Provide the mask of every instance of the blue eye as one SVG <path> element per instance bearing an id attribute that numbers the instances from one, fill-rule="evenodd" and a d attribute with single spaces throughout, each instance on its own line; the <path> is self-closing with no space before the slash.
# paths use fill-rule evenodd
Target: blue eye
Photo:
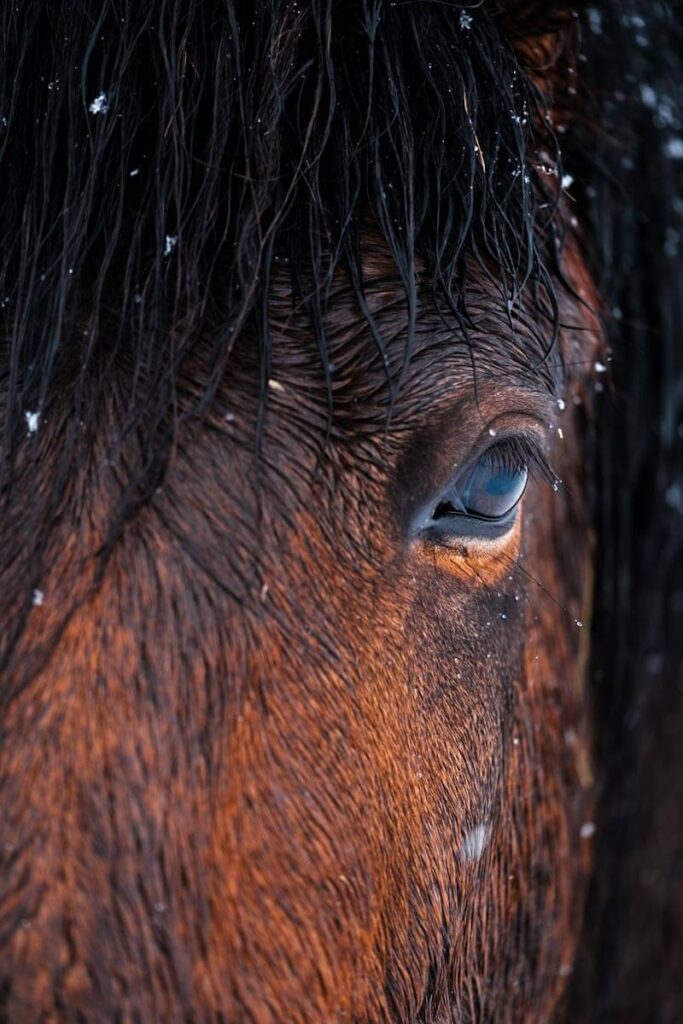
<path id="1" fill-rule="evenodd" d="M 529 472 L 525 465 L 504 464 L 494 450 L 484 454 L 471 470 L 462 488 L 461 499 L 466 513 L 488 519 L 497 519 L 509 513 L 517 504 L 525 489 Z"/>
<path id="2" fill-rule="evenodd" d="M 516 452 L 503 443 L 489 449 L 457 479 L 434 511 L 432 519 L 437 520 L 450 515 L 467 515 L 483 520 L 499 520 L 511 513 L 523 495 L 528 477 L 528 467 Z"/>

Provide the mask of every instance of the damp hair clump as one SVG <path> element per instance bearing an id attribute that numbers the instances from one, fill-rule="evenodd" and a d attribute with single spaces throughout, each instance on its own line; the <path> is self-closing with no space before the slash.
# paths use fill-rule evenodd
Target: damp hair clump
<path id="1" fill-rule="evenodd" d="M 325 340 L 326 297 L 333 275 L 343 270 L 361 297 L 360 232 L 371 221 L 390 250 L 406 295 L 405 363 L 417 314 L 416 259 L 433 287 L 465 325 L 467 260 L 477 260 L 509 308 L 531 283 L 548 316 L 554 317 L 548 257 L 553 251 L 559 158 L 545 97 L 529 72 L 535 60 L 547 60 L 541 41 L 544 33 L 571 19 L 561 5 L 497 4 L 342 2 L 315 0 L 306 3 L 173 0 L 163 3 L 30 1 L 6 7 L 0 26 L 4 82 L 0 100 L 2 354 L 0 368 L 5 384 L 4 458 L 9 464 L 24 432 L 24 409 L 46 413 L 56 398 L 69 404 L 72 418 L 86 424 L 94 417 L 92 381 L 116 364 L 129 374 L 124 431 L 144 422 L 148 446 L 142 474 L 158 480 L 172 442 L 171 414 L 179 370 L 193 349 L 200 326 L 210 349 L 206 377 L 194 411 L 207 407 L 238 336 L 248 327 L 257 341 L 264 393 L 270 368 L 269 293 L 273 265 L 288 267 L 293 292 L 307 308 L 329 387 L 331 370 Z"/>

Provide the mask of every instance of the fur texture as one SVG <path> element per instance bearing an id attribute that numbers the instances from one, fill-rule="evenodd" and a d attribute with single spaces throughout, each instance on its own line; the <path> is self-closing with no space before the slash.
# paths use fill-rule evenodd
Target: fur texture
<path id="1" fill-rule="evenodd" d="M 645 815 L 636 765 L 650 766 L 645 726 L 623 727 L 645 696 L 650 721 L 680 723 L 680 708 L 665 716 L 666 661 L 643 682 L 659 617 L 629 602 L 654 550 L 671 567 L 680 539 L 680 515 L 670 501 L 680 452 L 673 264 L 636 256 L 657 218 L 639 221 L 608 185 L 612 146 L 662 146 L 636 166 L 648 182 L 675 168 L 674 123 L 631 130 L 650 105 L 642 88 L 647 50 L 607 6 L 580 19 L 564 4 L 313 2 L 31 2 L 3 10 L 0 127 L 3 456 L 0 912 L 0 1006 L 7 1020 L 320 1022 L 546 1021 L 559 1014 L 574 963 L 593 844 L 591 711 L 599 726 L 599 868 L 571 1019 L 639 1011 L 647 1001 L 621 1000 L 632 977 L 676 1019 L 675 971 L 633 972 L 638 920 L 655 936 L 660 918 L 647 900 L 630 913 L 643 849 L 661 849 L 662 823 Z M 495 550 L 473 539 L 443 550 L 414 539 L 414 513 L 495 436 L 538 435 L 562 485 L 530 484 L 517 528 Z M 627 285 L 636 308 L 612 341 L 620 384 L 639 398 L 626 436 L 622 407 L 594 408 L 606 363 L 594 278 L 611 306 Z M 644 542 L 623 501 L 621 467 L 658 508 Z M 640 101 L 610 109 L 610 61 L 618 41 L 632 92 Z M 585 686 L 594 564 L 599 568 L 593 698 Z M 666 75 L 676 68 L 668 7 L 654 17 Z M 678 869 L 680 830 L 670 829 L 662 861 L 667 879 Z M 612 892 L 603 883 L 621 851 L 622 822 L 629 822 L 628 852 Z M 632 659 L 625 641 L 639 615 L 654 623 Z M 663 591 L 670 617 L 680 610 L 675 573 Z M 655 420 L 660 428 L 637 449 L 625 442 Z M 638 341 L 639 363 L 622 357 L 625 336 Z M 657 327 L 639 336 L 644 305 Z"/>

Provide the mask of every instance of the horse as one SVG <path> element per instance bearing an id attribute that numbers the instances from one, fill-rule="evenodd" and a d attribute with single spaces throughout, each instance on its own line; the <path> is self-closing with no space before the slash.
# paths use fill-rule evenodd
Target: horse
<path id="1" fill-rule="evenodd" d="M 666 771 L 674 780 L 683 706 L 662 637 L 680 615 L 681 522 L 674 486 L 681 448 L 681 351 L 675 345 L 677 257 L 653 242 L 657 225 L 617 192 L 626 180 L 660 184 L 645 211 L 675 195 L 677 105 L 664 88 L 680 68 L 672 9 L 610 2 L 584 10 L 527 0 L 258 0 L 31 0 L 2 10 L 3 87 L 0 96 L 2 473 L 0 755 L 0 1020 L 14 1021 L 424 1024 L 646 1019 L 655 997 L 666 1021 L 681 1007 L 675 952 L 682 918 L 661 908 L 680 864 L 681 830 L 666 824 L 682 782 L 670 781 L 667 799 L 647 801 Z M 653 510 L 647 530 L 630 510 L 629 495 Z M 644 893 L 642 865 L 655 872 Z M 649 969 L 636 967 L 639 941 Z"/>

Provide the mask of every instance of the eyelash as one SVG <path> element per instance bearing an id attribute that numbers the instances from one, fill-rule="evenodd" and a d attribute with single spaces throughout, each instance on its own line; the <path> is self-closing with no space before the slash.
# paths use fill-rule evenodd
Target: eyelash
<path id="1" fill-rule="evenodd" d="M 516 435 L 504 438 L 493 444 L 479 455 L 479 459 L 485 458 L 490 459 L 494 468 L 506 471 L 517 471 L 527 468 L 530 477 L 539 478 L 552 485 L 556 484 L 558 480 L 547 456 L 535 439 L 524 435 Z"/>

